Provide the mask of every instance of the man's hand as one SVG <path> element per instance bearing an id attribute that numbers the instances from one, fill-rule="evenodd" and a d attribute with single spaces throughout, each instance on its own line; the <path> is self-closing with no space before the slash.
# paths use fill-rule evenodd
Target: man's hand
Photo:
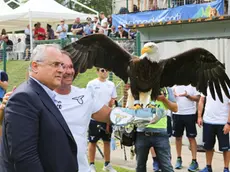
<path id="1" fill-rule="evenodd" d="M 197 122 L 198 126 L 201 127 L 203 125 L 203 121 L 202 117 L 198 117 Z"/>
<path id="2" fill-rule="evenodd" d="M 160 101 L 164 102 L 166 99 L 167 98 L 163 95 L 159 95 L 157 98 L 158 101 Z"/>
<path id="3" fill-rule="evenodd" d="M 0 106 L 0 110 L 4 110 L 6 104 L 9 98 L 16 88 L 16 85 L 12 90 L 12 91 L 6 93 L 3 98 L 2 102 Z"/>
<path id="4" fill-rule="evenodd" d="M 225 124 L 224 129 L 223 127 L 224 134 L 228 134 L 230 131 L 230 125 L 229 124 Z"/>
<path id="5" fill-rule="evenodd" d="M 186 97 L 188 95 L 186 89 L 185 92 L 181 94 L 177 95 L 180 97 Z"/>
<path id="6" fill-rule="evenodd" d="M 114 100 L 113 98 L 109 101 L 108 106 L 111 107 L 115 104 L 115 99 Z"/>

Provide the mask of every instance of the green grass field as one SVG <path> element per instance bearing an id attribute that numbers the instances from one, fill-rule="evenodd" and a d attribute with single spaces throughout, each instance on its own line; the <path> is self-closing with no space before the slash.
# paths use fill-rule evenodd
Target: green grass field
<path id="1" fill-rule="evenodd" d="M 9 82 L 8 91 L 11 91 L 14 86 L 18 86 L 25 81 L 26 77 L 26 72 L 28 68 L 29 64 L 29 62 L 27 61 L 8 61 L 6 67 L 7 67 L 6 70 L 7 73 L 9 78 Z M 89 81 L 97 77 L 95 68 L 92 69 L 88 70 L 87 71 L 87 72 L 83 74 L 80 74 L 75 80 L 73 84 L 74 85 L 82 88 L 86 86 Z M 96 165 L 97 171 L 102 171 L 103 166 L 103 162 L 98 162 L 97 160 Z M 119 172 L 135 172 L 133 171 L 118 167 L 113 167 Z M 4 64 L 0 63 L 0 69 L 3 69 L 3 65 Z"/>

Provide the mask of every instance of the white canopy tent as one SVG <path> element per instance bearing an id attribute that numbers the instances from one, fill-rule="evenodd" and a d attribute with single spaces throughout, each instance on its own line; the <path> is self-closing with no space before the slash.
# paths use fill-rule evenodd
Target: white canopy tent
<path id="1" fill-rule="evenodd" d="M 0 14 L 8 13 L 12 11 L 14 10 L 8 6 L 4 1 L 5 0 L 0 0 Z"/>
<path id="2" fill-rule="evenodd" d="M 65 7 L 53 0 L 30 0 L 14 10 L 10 12 L 0 13 L 0 25 L 4 25 L 4 27 L 7 31 L 24 30 L 27 25 L 30 24 L 31 32 L 32 33 L 32 29 L 33 23 L 37 22 L 44 23 L 48 23 L 52 25 L 59 23 L 60 23 L 60 19 L 65 19 L 66 23 L 73 23 L 74 19 L 77 17 L 79 17 L 83 23 L 86 19 L 88 17 L 94 18 L 93 17 L 97 15 L 87 14 L 83 13 L 72 10 Z M 31 35 L 31 51 L 32 49 L 32 34 Z"/>

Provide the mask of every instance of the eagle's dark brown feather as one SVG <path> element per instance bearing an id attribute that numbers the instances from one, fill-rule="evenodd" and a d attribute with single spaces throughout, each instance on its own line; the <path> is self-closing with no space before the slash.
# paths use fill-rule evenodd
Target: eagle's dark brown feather
<path id="1" fill-rule="evenodd" d="M 132 55 L 122 48 L 110 38 L 102 34 L 94 34 L 92 35 L 86 36 L 63 48 L 70 53 L 76 73 L 82 73 L 94 66 L 108 69 L 108 70 L 113 72 L 126 83 L 130 77 L 131 91 L 135 99 L 139 100 L 139 92 L 146 92 L 152 90 L 151 98 L 155 100 L 159 93 L 160 88 L 175 85 L 188 85 L 190 84 L 205 95 L 207 95 L 207 89 L 208 85 L 213 98 L 215 99 L 215 91 L 221 101 L 223 101 L 223 97 L 221 93 L 221 87 L 226 95 L 230 99 L 229 91 L 230 85 L 230 81 L 225 71 L 224 65 L 217 60 L 213 54 L 206 50 L 201 48 L 197 48 L 190 50 L 168 59 L 162 60 L 159 62 L 151 62 L 146 58 L 140 59 Z"/>
<path id="2" fill-rule="evenodd" d="M 161 75 L 161 87 L 177 85 L 186 85 L 190 84 L 195 87 L 199 91 L 206 95 L 208 94 L 206 90 L 208 85 L 212 96 L 215 100 L 215 91 L 220 99 L 223 103 L 223 97 L 221 91 L 220 83 L 224 92 L 228 98 L 230 98 L 229 91 L 226 87 L 230 88 L 230 81 L 228 77 L 225 72 L 225 68 L 223 64 L 219 61 L 216 58 L 213 54 L 206 50 L 202 48 L 195 48 L 165 60 L 160 61 L 160 65 L 164 66 L 164 69 Z"/>

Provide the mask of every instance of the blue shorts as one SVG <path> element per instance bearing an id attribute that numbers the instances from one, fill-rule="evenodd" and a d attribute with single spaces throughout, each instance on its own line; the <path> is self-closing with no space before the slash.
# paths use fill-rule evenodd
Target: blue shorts
<path id="1" fill-rule="evenodd" d="M 171 134 L 175 137 L 182 137 L 184 132 L 184 129 L 186 129 L 186 136 L 189 138 L 195 138 L 197 135 L 196 125 L 197 117 L 195 114 L 187 115 L 181 115 L 173 114 L 173 134 Z"/>
<path id="2" fill-rule="evenodd" d="M 203 123 L 203 135 L 204 149 L 208 150 L 212 150 L 214 147 L 216 139 L 216 135 L 217 136 L 219 144 L 219 151 L 229 151 L 230 149 L 229 133 L 225 135 L 223 132 L 224 125 L 218 125 Z"/>
<path id="3" fill-rule="evenodd" d="M 89 142 L 94 143 L 96 143 L 98 140 L 103 139 L 101 140 L 110 142 L 111 141 L 111 137 L 112 129 L 111 124 L 109 128 L 109 133 L 107 133 L 105 132 L 107 123 L 98 122 L 98 121 L 91 120 L 89 126 L 88 134 L 88 138 Z"/>

